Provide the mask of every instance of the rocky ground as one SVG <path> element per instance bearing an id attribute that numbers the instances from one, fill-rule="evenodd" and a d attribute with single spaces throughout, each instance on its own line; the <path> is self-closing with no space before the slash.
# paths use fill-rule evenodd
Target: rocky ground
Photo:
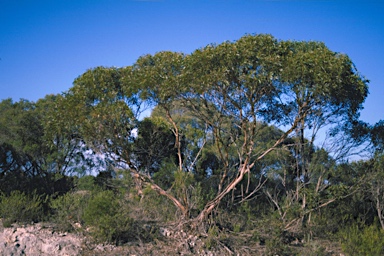
<path id="1" fill-rule="evenodd" d="M 3 227 L 0 219 L 0 255 L 12 256 L 27 255 L 32 256 L 49 255 L 62 256 L 66 255 L 70 256 L 79 255 L 170 255 L 219 255 L 216 253 L 205 249 L 202 240 L 182 233 L 176 235 L 180 238 L 171 237 L 167 230 L 162 230 L 160 236 L 165 238 L 146 243 L 138 241 L 122 246 L 95 244 L 88 238 L 82 235 L 57 231 L 51 224 L 43 223 L 39 223 L 27 225 L 20 225 L 14 224 L 8 228 Z"/>
<path id="2" fill-rule="evenodd" d="M 189 235 L 182 231 L 174 232 L 166 228 L 159 228 L 157 238 L 153 239 L 149 242 L 141 241 L 140 239 L 121 246 L 94 243 L 89 237 L 80 234 L 61 232 L 52 224 L 48 223 L 39 223 L 27 225 L 20 225 L 14 224 L 10 227 L 4 229 L 0 218 L 0 256 L 15 256 L 24 255 L 33 256 L 50 255 L 54 256 L 97 255 L 128 255 L 132 256 L 145 255 L 199 255 L 204 256 L 227 255 L 271 255 L 266 250 L 266 246 L 259 243 L 250 243 L 250 239 L 238 233 L 235 237 L 229 237 L 230 241 L 221 240 L 211 241 L 206 237 L 200 237 Z M 298 255 L 343 255 L 340 250 L 337 244 L 330 241 L 314 241 L 308 245 L 292 245 L 296 250 Z M 215 244 L 215 249 L 209 246 L 208 243 Z"/>
<path id="3" fill-rule="evenodd" d="M 42 224 L 34 224 L 36 225 L 20 226 L 15 225 L 9 228 L 2 228 L 2 232 L 0 234 L 0 251 L 1 255 L 76 255 L 80 255 L 82 251 L 83 238 L 80 237 L 74 234 L 62 233 L 55 232 L 52 227 L 47 227 Z"/>

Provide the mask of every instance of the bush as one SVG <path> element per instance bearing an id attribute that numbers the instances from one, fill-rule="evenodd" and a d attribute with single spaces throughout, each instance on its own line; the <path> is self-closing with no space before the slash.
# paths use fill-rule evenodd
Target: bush
<path id="1" fill-rule="evenodd" d="M 51 201 L 50 206 L 53 211 L 54 209 L 54 218 L 60 229 L 64 231 L 72 231 L 76 228 L 75 223 L 83 224 L 84 222 L 82 218 L 83 216 L 84 209 L 90 196 L 90 192 L 84 191 L 79 191 L 74 193 L 68 193 L 55 199 Z"/>
<path id="2" fill-rule="evenodd" d="M 12 191 L 9 196 L 2 194 L 0 196 L 0 215 L 3 219 L 3 226 L 9 227 L 13 223 L 17 222 L 22 223 L 32 222 L 36 222 L 40 221 L 44 219 L 44 210 L 43 205 L 46 200 L 43 200 L 42 196 L 35 193 L 28 195 L 19 191 Z"/>
<path id="3" fill-rule="evenodd" d="M 287 244 L 283 241 L 281 235 L 276 235 L 278 236 L 272 236 L 270 239 L 266 240 L 266 249 L 267 255 L 280 255 L 284 256 L 293 255 L 297 255 L 298 253 L 292 248 Z"/>
<path id="4" fill-rule="evenodd" d="M 292 233 L 285 230 L 282 222 L 278 219 L 277 215 L 271 215 L 268 221 L 265 222 L 265 224 L 268 228 L 263 232 L 266 232 L 265 242 L 266 248 L 266 255 L 279 255 L 284 256 L 298 255 L 297 249 L 290 245 L 294 240 L 298 239 L 297 234 Z"/>
<path id="5" fill-rule="evenodd" d="M 76 179 L 75 183 L 76 189 L 77 190 L 93 190 L 95 187 L 95 177 L 90 175 L 87 175 Z"/>
<path id="6" fill-rule="evenodd" d="M 217 242 L 219 239 L 218 240 L 219 235 L 219 231 L 217 227 L 218 226 L 213 226 L 209 227 L 207 236 L 208 235 L 206 239 L 205 240 L 205 247 L 209 250 L 217 246 Z"/>
<path id="7" fill-rule="evenodd" d="M 101 242 L 116 242 L 114 243 L 124 242 L 129 239 L 133 222 L 128 216 L 127 204 L 123 203 L 112 191 L 100 191 L 91 196 L 85 209 L 84 208 L 83 219 L 86 225 L 90 227 L 90 233 L 95 239 Z"/>
<path id="8" fill-rule="evenodd" d="M 384 231 L 373 225 L 360 229 L 356 224 L 344 230 L 340 231 L 341 242 L 343 251 L 349 255 L 364 255 L 371 256 L 380 255 L 384 255 Z"/>

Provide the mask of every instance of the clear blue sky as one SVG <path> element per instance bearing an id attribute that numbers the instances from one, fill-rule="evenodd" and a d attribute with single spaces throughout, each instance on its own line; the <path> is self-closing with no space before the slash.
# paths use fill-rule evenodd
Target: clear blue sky
<path id="1" fill-rule="evenodd" d="M 0 0 L 0 100 L 11 97 L 15 102 L 22 98 L 35 101 L 49 94 L 57 94 L 68 90 L 72 85 L 73 80 L 88 69 L 98 66 L 115 66 L 120 67 L 133 64 L 139 56 L 164 50 L 180 51 L 187 53 L 211 43 L 220 43 L 227 40 L 234 41 L 246 34 L 268 33 L 279 39 L 286 40 L 310 40 L 323 41 L 331 50 L 348 54 L 356 65 L 361 74 L 370 80 L 370 93 L 365 103 L 361 118 L 367 122 L 374 123 L 384 118 L 384 0 L 223 0 L 209 1 L 189 0 L 182 1 L 161 0 L 157 1 L 109 0 Z"/>

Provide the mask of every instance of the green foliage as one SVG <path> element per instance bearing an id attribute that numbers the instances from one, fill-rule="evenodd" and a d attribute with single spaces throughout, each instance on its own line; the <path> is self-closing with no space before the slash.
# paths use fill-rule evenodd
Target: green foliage
<path id="1" fill-rule="evenodd" d="M 43 197 L 38 195 L 35 193 L 28 195 L 19 191 L 12 191 L 10 195 L 0 194 L 0 215 L 3 220 L 4 226 L 9 226 L 13 223 L 17 222 L 24 223 L 33 222 L 37 222 L 45 219 L 43 204 L 47 201 Z"/>
<path id="2" fill-rule="evenodd" d="M 361 228 L 355 224 L 339 232 L 340 237 L 343 251 L 349 255 L 355 255 L 378 256 L 384 254 L 384 231 L 378 228 L 374 225 L 368 226 L 364 226 Z"/>
<path id="3" fill-rule="evenodd" d="M 273 256 L 277 255 L 288 256 L 294 255 L 298 255 L 298 253 L 291 247 L 286 244 L 282 243 L 279 237 L 275 238 L 275 237 L 271 239 L 266 241 L 266 249 L 267 255 Z"/>
<path id="4" fill-rule="evenodd" d="M 207 249 L 211 249 L 215 247 L 217 244 L 219 233 L 217 226 L 213 225 L 214 226 L 209 227 L 207 234 L 207 236 L 205 240 L 205 246 Z"/>
<path id="5" fill-rule="evenodd" d="M 41 115 L 33 102 L 30 102 L 26 100 L 21 100 L 18 102 L 14 103 L 9 99 L 1 102 L 0 105 L 0 142 L 12 145 L 15 150 L 21 154 L 37 159 L 43 156 L 42 153 L 48 153 L 43 140 L 43 129 L 41 119 Z"/>
<path id="6" fill-rule="evenodd" d="M 139 167 L 138 168 L 144 172 L 150 174 L 156 173 L 160 169 L 163 164 L 163 162 L 176 156 L 177 151 L 175 149 L 175 139 L 173 134 L 169 126 L 162 117 L 153 117 L 149 118 L 146 118 L 139 122 L 138 127 L 138 136 L 135 141 L 133 150 L 136 158 L 135 160 Z"/>
<path id="7" fill-rule="evenodd" d="M 134 186 L 133 178 L 130 172 L 124 169 L 115 169 L 115 178 L 112 179 L 112 185 L 115 190 L 122 195 L 138 196 Z"/>
<path id="8" fill-rule="evenodd" d="M 176 215 L 177 210 L 173 204 L 166 198 L 161 196 L 148 185 L 144 188 L 143 192 L 143 196 L 140 201 L 140 206 L 143 212 L 143 215 L 139 217 L 146 220 L 154 220 L 167 222 L 176 219 L 177 213 Z"/>
<path id="9" fill-rule="evenodd" d="M 190 190 L 191 186 L 194 181 L 193 174 L 190 173 L 177 170 L 177 171 L 174 172 L 174 181 L 173 185 L 175 193 L 179 198 L 186 197 L 190 196 L 189 195 Z"/>
<path id="10" fill-rule="evenodd" d="M 118 196 L 111 191 L 103 191 L 97 192 L 91 196 L 85 209 L 83 215 L 84 222 L 90 229 L 91 234 L 97 241 L 116 242 L 127 239 L 130 235 L 129 234 L 133 221 L 128 217 L 129 210 L 127 205 L 122 203 Z"/>
<path id="11" fill-rule="evenodd" d="M 383 153 L 384 151 L 384 120 L 381 120 L 375 124 L 370 130 L 370 134 L 372 142 L 376 148 L 377 151 Z"/>
<path id="12" fill-rule="evenodd" d="M 85 207 L 86 207 L 90 196 L 90 192 L 86 191 L 79 191 L 75 192 L 70 192 L 55 199 L 51 200 L 50 206 L 53 211 L 53 217 L 55 221 L 58 225 L 61 230 L 68 231 L 72 231 L 79 227 L 84 224 L 83 216 Z M 79 224 L 80 226 L 75 226 Z"/>
<path id="13" fill-rule="evenodd" d="M 190 207 L 192 211 L 198 211 L 198 212 L 202 210 L 206 202 L 212 199 L 213 195 L 213 193 L 205 193 L 202 186 L 200 182 L 197 183 L 196 182 L 192 188 L 190 203 Z"/>
<path id="14" fill-rule="evenodd" d="M 168 108 L 172 101 L 177 97 L 179 92 L 186 88 L 184 86 L 179 79 L 184 67 L 183 63 L 185 56 L 184 54 L 167 51 L 163 51 L 153 55 L 146 55 L 139 58 L 134 65 L 133 79 L 132 84 L 138 84 L 141 91 L 140 96 L 153 104 L 154 103 Z"/>
<path id="15" fill-rule="evenodd" d="M 298 255 L 297 250 L 291 246 L 290 247 L 290 243 L 295 239 L 289 232 L 284 231 L 279 227 L 275 227 L 270 231 L 273 231 L 269 234 L 269 238 L 265 240 L 267 255 L 284 255 L 288 256 L 293 255 Z"/>
<path id="16" fill-rule="evenodd" d="M 91 175 L 87 175 L 76 179 L 75 184 L 76 190 L 80 190 L 78 191 L 85 190 L 93 190 L 95 186 L 95 177 Z"/>
<path id="17" fill-rule="evenodd" d="M 294 189 L 309 182 L 312 189 L 316 181 L 323 185 L 326 169 L 318 168 L 324 163 L 317 163 L 308 170 L 308 166 L 313 148 L 304 138 L 304 130 L 314 128 L 314 133 L 325 124 L 337 124 L 342 127 L 356 120 L 362 103 L 367 95 L 367 80 L 360 76 L 349 57 L 332 51 L 320 42 L 280 41 L 270 35 L 246 35 L 238 40 L 200 48 L 188 55 L 167 51 L 140 57 L 133 66 L 121 68 L 98 67 L 87 71 L 76 79 L 72 88 L 62 97 L 58 97 L 57 114 L 50 112 L 59 125 L 51 124 L 55 131 L 67 141 L 73 136 L 85 146 L 109 156 L 115 166 L 123 164 L 136 173 L 145 174 L 166 189 L 180 201 L 176 204 L 180 208 L 188 208 L 196 181 L 201 182 L 203 192 L 207 183 L 218 193 L 213 207 L 202 208 L 211 212 L 238 185 L 245 185 L 246 189 L 237 190 L 233 197 L 240 197 L 239 193 L 250 192 L 264 176 L 274 177 L 276 186 L 286 186 L 275 193 L 282 195 L 291 193 Z M 291 166 L 282 167 L 273 151 L 283 145 L 289 136 L 294 146 L 286 146 L 292 156 L 285 156 Z M 298 203 L 307 197 L 310 209 L 323 203 L 318 192 L 310 194 L 308 189 L 294 200 Z M 143 105 L 151 105 L 158 108 L 156 115 L 138 122 L 137 118 Z M 177 168 L 181 173 L 161 169 L 176 155 Z M 248 185 L 243 181 L 249 168 L 253 177 L 248 176 Z M 284 132 L 269 124 L 283 126 Z M 279 185 L 276 181 L 279 177 L 285 179 Z M 276 198 L 276 205 L 286 198 Z M 190 178 L 182 173 L 193 174 Z M 304 183 L 295 182 L 302 179 Z M 327 159 L 321 157 L 320 162 Z"/>
<path id="18" fill-rule="evenodd" d="M 104 190 L 106 189 L 110 189 L 111 183 L 114 175 L 114 171 L 110 168 L 108 168 L 108 169 L 104 171 L 100 171 L 94 180 L 95 185 L 96 185 Z"/>
<path id="19" fill-rule="evenodd" d="M 129 77 L 130 71 L 129 67 L 120 69 L 114 68 L 98 67 L 87 71 L 76 79 L 73 86 L 58 105 L 58 114 L 61 116 L 60 121 L 66 130 L 82 139 L 83 143 L 97 152 L 101 152 L 109 156 L 113 155 L 124 156 L 130 155 L 132 145 L 133 137 L 131 133 L 136 127 L 136 115 L 139 114 L 138 110 L 140 103 L 135 95 L 134 87 L 126 86 L 126 82 L 130 80 Z"/>
<path id="20" fill-rule="evenodd" d="M 100 191 L 93 195 L 92 196 L 89 201 L 84 213 L 84 219 L 87 225 L 97 225 L 99 221 L 100 218 L 105 215 L 114 215 L 118 210 L 118 202 L 116 199 L 116 197 L 112 191 Z"/>
<path id="21" fill-rule="evenodd" d="M 160 186 L 165 189 L 170 189 L 175 180 L 175 172 L 177 171 L 177 167 L 174 162 L 172 158 L 170 159 L 164 159 L 161 164 L 161 166 L 158 172 L 156 172 L 153 176 L 153 180 Z"/>

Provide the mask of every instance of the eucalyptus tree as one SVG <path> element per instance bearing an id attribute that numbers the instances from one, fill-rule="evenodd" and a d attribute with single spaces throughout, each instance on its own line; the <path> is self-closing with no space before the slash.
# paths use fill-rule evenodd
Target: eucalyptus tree
<path id="1" fill-rule="evenodd" d="M 20 168 L 26 175 L 31 176 L 39 175 L 41 172 L 41 167 L 43 164 L 42 154 L 44 151 L 44 143 L 42 142 L 43 134 L 42 125 L 34 103 L 26 100 L 20 100 L 19 102 L 13 103 L 11 99 L 1 101 L 0 134 L 0 141 L 4 146 L 7 151 L 13 151 L 9 155 L 13 157 L 3 159 L 6 161 L 12 162 Z"/>
<path id="2" fill-rule="evenodd" d="M 84 142 L 81 136 L 77 132 L 75 127 L 70 125 L 73 123 L 72 106 L 64 105 L 65 98 L 61 95 L 47 95 L 46 97 L 37 101 L 36 105 L 41 114 L 42 129 L 44 130 L 43 140 L 45 145 L 49 151 L 44 157 L 46 161 L 46 168 L 52 173 L 63 175 L 70 175 L 75 174 L 82 175 L 97 165 L 95 158 L 91 159 L 87 156 L 90 154 L 90 150 Z"/>
<path id="3" fill-rule="evenodd" d="M 336 122 L 342 124 L 350 122 L 358 117 L 358 113 L 367 94 L 367 81 L 358 74 L 351 61 L 346 55 L 333 52 L 322 43 L 314 42 L 301 42 L 279 41 L 268 35 L 248 35 L 234 42 L 227 42 L 217 45 L 210 45 L 187 55 L 165 52 L 139 59 L 136 67 L 142 79 L 141 88 L 146 91 L 145 95 L 154 102 L 167 108 L 176 100 L 181 101 L 190 112 L 208 127 L 213 136 L 217 151 L 217 156 L 223 164 L 221 170 L 219 186 L 216 197 L 208 202 L 196 220 L 202 220 L 218 206 L 221 200 L 243 180 L 246 174 L 252 174 L 257 163 L 280 146 L 291 135 L 299 138 L 297 150 L 303 151 L 304 131 L 309 128 L 317 128 Z M 283 133 L 268 147 L 258 148 L 255 139 L 258 134 L 260 121 L 282 127 Z M 299 176 L 306 175 L 306 166 L 305 159 L 299 159 L 302 167 Z M 238 161 L 234 164 L 228 161 L 234 149 Z M 182 171 L 183 164 L 180 156 L 179 167 Z M 231 126 L 227 125 L 226 120 L 231 120 Z M 315 134 L 309 141 L 314 142 Z M 177 133 L 177 127 L 174 123 L 174 128 Z"/>
<path id="4" fill-rule="evenodd" d="M 375 124 L 370 130 L 370 135 L 372 142 L 375 147 L 377 152 L 383 152 L 384 150 L 384 120 L 381 120 Z"/>
<path id="5" fill-rule="evenodd" d="M 243 177 L 246 172 L 250 172 L 255 163 L 260 160 L 286 140 L 289 135 L 300 138 L 297 150 L 304 151 L 304 131 L 309 128 L 318 128 L 332 122 L 347 123 L 356 118 L 359 109 L 367 94 L 366 81 L 357 73 L 348 57 L 344 55 L 335 53 L 326 48 L 323 43 L 309 42 L 280 42 L 269 36 L 247 36 L 234 43 L 227 43 L 214 47 L 210 46 L 198 52 L 199 55 L 205 53 L 212 66 L 201 70 L 205 74 L 197 77 L 210 77 L 206 80 L 200 80 L 197 86 L 211 89 L 195 96 L 203 102 L 212 101 L 222 115 L 230 115 L 244 136 L 243 143 L 238 147 L 239 163 L 245 163 L 238 166 L 238 176 L 227 185 L 226 190 L 218 194 L 217 200 L 207 205 L 206 212 L 216 205 L 223 195 L 233 189 Z M 258 152 L 254 151 L 254 138 L 257 133 L 257 120 L 264 121 L 282 127 L 284 133 L 277 139 L 273 145 Z M 302 168 L 300 176 L 306 176 L 305 158 L 300 160 Z M 202 68 L 203 61 L 194 63 Z M 195 110 L 200 111 L 200 107 L 196 105 Z M 310 142 L 314 141 L 315 132 Z M 205 118 L 210 123 L 211 118 Z M 218 125 L 217 130 L 221 131 Z M 303 156 L 303 152 L 298 155 Z"/>
<path id="6" fill-rule="evenodd" d="M 123 68 L 98 68 L 88 71 L 74 81 L 74 85 L 64 97 L 70 114 L 69 125 L 75 129 L 87 145 L 119 161 L 139 179 L 150 184 L 152 188 L 172 201 L 185 217 L 189 216 L 188 200 L 181 200 L 171 192 L 160 187 L 151 176 L 142 172 L 134 163 L 134 132 L 137 127 L 137 113 L 145 103 L 162 110 L 163 117 L 168 123 L 173 135 L 177 161 L 176 174 L 186 180 L 211 159 L 218 164 L 205 167 L 214 168 L 215 173 L 209 177 L 217 180 L 216 195 L 208 201 L 194 221 L 201 222 L 219 205 L 221 201 L 241 184 L 246 177 L 259 177 L 257 182 L 268 176 L 268 172 L 277 166 L 275 161 L 267 158 L 277 152 L 289 149 L 287 143 L 292 141 L 298 168 L 296 178 L 310 176 L 306 150 L 312 148 L 318 128 L 336 123 L 342 128 L 357 120 L 359 111 L 367 94 L 367 81 L 359 74 L 348 56 L 329 50 L 323 43 L 311 42 L 280 41 L 269 35 L 247 35 L 236 41 L 206 46 L 187 55 L 168 51 L 140 57 L 132 66 Z M 183 136 L 191 138 L 193 133 L 197 134 L 193 149 L 183 146 Z M 268 141 L 263 140 L 266 125 L 274 125 Z M 194 123 L 193 127 L 186 128 L 184 116 L 189 116 Z M 244 189 L 250 195 L 263 186 L 262 181 L 259 186 L 254 184 L 252 190 Z M 312 134 L 306 135 L 311 128 Z"/>
<path id="7" fill-rule="evenodd" d="M 85 145 L 89 147 L 95 152 L 118 161 L 122 161 L 127 165 L 133 165 L 129 158 L 132 151 L 132 143 L 138 115 L 140 111 L 140 103 L 135 94 L 134 88 L 124 86 L 124 80 L 129 78 L 130 71 L 129 67 L 120 69 L 116 68 L 110 68 L 98 67 L 87 71 L 76 79 L 72 88 L 65 94 L 63 99 L 59 106 L 58 114 L 62 117 L 61 129 L 66 129 L 74 137 L 80 138 Z"/>
<path id="8" fill-rule="evenodd" d="M 78 155 L 63 154 L 71 148 L 67 145 L 63 148 L 58 148 L 54 147 L 54 142 L 49 135 L 50 131 L 47 126 L 50 113 L 54 112 L 54 107 L 57 97 L 52 95 L 49 95 L 35 103 L 25 100 L 13 103 L 10 99 L 0 102 L 0 153 L 2 157 L 0 159 L 0 175 L 2 178 L 2 189 L 16 189 L 30 191 L 37 189 L 42 193 L 55 193 L 55 182 L 64 177 L 72 167 L 71 164 Z"/>

